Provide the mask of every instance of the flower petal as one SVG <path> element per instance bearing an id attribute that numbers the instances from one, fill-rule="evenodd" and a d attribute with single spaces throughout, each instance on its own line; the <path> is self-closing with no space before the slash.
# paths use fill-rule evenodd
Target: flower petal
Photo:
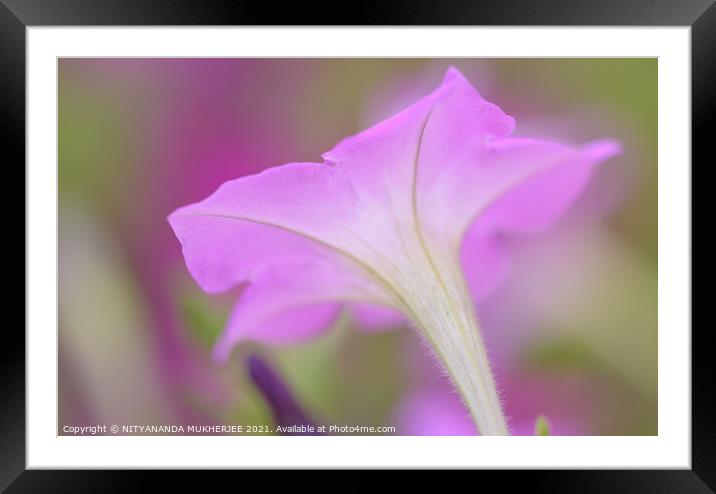
<path id="1" fill-rule="evenodd" d="M 454 249 L 458 247 L 466 231 L 476 218 L 485 217 L 487 212 L 498 215 L 500 227 L 526 231 L 542 228 L 561 215 L 583 189 L 595 165 L 619 153 L 619 145 L 612 141 L 599 141 L 579 148 L 546 140 L 484 135 L 476 131 L 471 132 L 462 111 L 473 96 L 451 94 L 451 98 L 445 98 L 436 103 L 425 125 L 419 157 L 416 166 L 416 207 L 425 235 L 448 243 L 448 247 Z M 475 122 L 472 127 L 480 128 Z"/>
<path id="2" fill-rule="evenodd" d="M 485 234 L 477 222 L 466 234 L 461 247 L 461 263 L 468 287 L 475 303 L 479 303 L 483 300 L 497 287 L 508 278 L 511 271 L 511 261 L 507 247 L 500 236 L 496 234 Z"/>
<path id="3" fill-rule="evenodd" d="M 294 343 L 319 335 L 335 321 L 342 307 L 339 301 L 360 300 L 371 294 L 372 286 L 364 278 L 357 276 L 349 269 L 344 269 L 340 263 L 327 262 L 317 258 L 290 258 L 257 268 L 229 318 L 225 331 L 215 349 L 215 358 L 223 362 L 228 356 L 232 346 L 239 342 L 248 340 L 274 344 Z"/>
<path id="4" fill-rule="evenodd" d="M 547 141 L 512 138 L 495 142 L 493 148 L 496 152 L 493 165 L 512 169 L 494 180 L 506 184 L 504 191 L 491 195 L 486 205 L 480 205 L 477 218 L 483 230 L 496 229 L 506 231 L 527 233 L 545 229 L 566 212 L 587 185 L 595 166 L 620 152 L 619 144 L 608 140 L 593 142 L 578 149 Z"/>
<path id="5" fill-rule="evenodd" d="M 405 316 L 399 311 L 389 307 L 367 304 L 357 304 L 355 303 L 350 305 L 350 310 L 354 320 L 357 324 L 359 328 L 369 332 L 374 332 L 397 328 L 405 326 L 406 320 Z"/>
<path id="6" fill-rule="evenodd" d="M 269 304 L 251 303 L 242 297 L 237 304 L 228 321 L 227 326 L 221 338 L 215 346 L 213 355 L 215 360 L 219 362 L 225 362 L 228 358 L 233 347 L 241 341 L 254 341 L 274 345 L 289 344 L 306 341 L 321 335 L 333 325 L 337 319 L 341 309 L 341 304 L 333 303 L 327 303 L 294 307 L 276 307 Z"/>

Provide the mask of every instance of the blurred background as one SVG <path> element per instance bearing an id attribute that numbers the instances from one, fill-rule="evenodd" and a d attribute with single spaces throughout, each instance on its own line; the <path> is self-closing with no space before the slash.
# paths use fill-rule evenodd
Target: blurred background
<path id="1" fill-rule="evenodd" d="M 595 435 L 654 435 L 657 425 L 657 60 L 619 59 L 61 59 L 59 65 L 59 434 L 64 425 L 120 424 L 135 425 L 274 425 L 274 410 L 249 375 L 248 357 L 256 354 L 278 374 L 308 418 L 320 424 L 395 426 L 400 435 L 475 434 L 468 414 L 410 328 L 365 332 L 344 317 L 322 337 L 299 345 L 272 347 L 247 342 L 236 348 L 228 365 L 217 366 L 209 355 L 240 289 L 217 297 L 202 293 L 186 270 L 179 245 L 165 218 L 175 208 L 203 199 L 226 180 L 288 162 L 317 160 L 338 141 L 404 108 L 437 86 L 449 64 L 458 67 L 486 99 L 517 119 L 517 134 L 578 142 L 609 136 L 623 142 L 624 154 L 602 166 L 579 203 L 554 228 L 517 244 L 512 276 L 477 308 L 513 433 L 532 434 L 536 417 L 545 415 L 554 434 Z"/>

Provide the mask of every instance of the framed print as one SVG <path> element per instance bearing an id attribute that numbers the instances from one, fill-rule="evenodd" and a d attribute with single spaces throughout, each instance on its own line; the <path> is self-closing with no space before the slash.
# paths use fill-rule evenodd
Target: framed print
<path id="1" fill-rule="evenodd" d="M 479 4 L 417 2 L 411 10 L 386 9 L 379 15 L 358 9 L 352 19 L 315 19 L 305 11 L 286 26 L 289 11 L 273 14 L 245 3 L 103 7 L 81 2 L 3 2 L 3 112 L 9 147 L 26 167 L 26 325 L 5 362 L 3 487 L 17 493 L 51 483 L 56 490 L 74 492 L 80 484 L 131 490 L 129 472 L 85 473 L 83 469 L 521 469 L 537 489 L 708 492 L 714 487 L 713 361 L 703 355 L 715 340 L 706 328 L 691 325 L 691 162 L 705 156 L 706 125 L 711 121 L 716 8 L 710 2 L 577 5 L 567 2 L 535 4 L 512 1 L 513 13 Z"/>

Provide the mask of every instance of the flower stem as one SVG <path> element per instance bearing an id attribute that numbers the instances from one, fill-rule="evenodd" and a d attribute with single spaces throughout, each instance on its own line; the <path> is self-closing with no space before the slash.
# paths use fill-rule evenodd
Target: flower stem
<path id="1" fill-rule="evenodd" d="M 411 308 L 419 326 L 423 331 L 458 389 L 481 435 L 508 435 L 509 433 L 483 340 L 480 334 L 472 302 L 467 289 L 461 278 L 453 277 L 444 281 L 438 278 L 437 283 L 421 283 L 420 296 L 414 291 L 411 301 L 420 301 Z"/>

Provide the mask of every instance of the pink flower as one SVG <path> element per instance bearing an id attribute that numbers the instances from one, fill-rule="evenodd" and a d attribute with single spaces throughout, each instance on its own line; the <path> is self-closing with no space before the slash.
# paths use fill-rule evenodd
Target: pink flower
<path id="1" fill-rule="evenodd" d="M 178 209 L 168 219 L 181 243 L 187 268 L 206 293 L 224 292 L 236 284 L 248 283 L 215 350 L 216 358 L 225 359 L 236 342 L 251 339 L 274 343 L 292 342 L 319 334 L 348 303 L 370 311 L 373 322 L 382 315 L 392 318 L 397 310 L 410 319 L 431 345 L 457 386 L 482 434 L 507 434 L 507 429 L 474 313 L 473 297 L 483 295 L 503 277 L 507 253 L 498 240 L 502 232 L 529 232 L 544 228 L 565 211 L 587 183 L 594 165 L 619 152 L 617 143 L 604 140 L 577 147 L 544 140 L 510 137 L 515 122 L 495 105 L 484 100 L 457 69 L 450 69 L 438 89 L 388 120 L 343 141 L 323 156 L 325 163 L 292 163 L 227 182 L 204 201 Z M 394 311 L 375 311 L 371 306 L 387 307 Z"/>

